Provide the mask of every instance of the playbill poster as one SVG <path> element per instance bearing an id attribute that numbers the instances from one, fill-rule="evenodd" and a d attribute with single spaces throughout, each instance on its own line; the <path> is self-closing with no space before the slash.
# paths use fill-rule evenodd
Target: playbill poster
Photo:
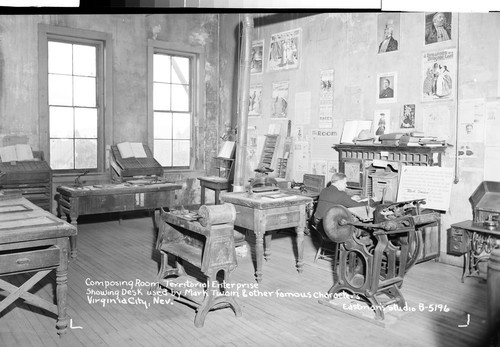
<path id="1" fill-rule="evenodd" d="M 422 85 L 422 101 L 447 100 L 451 100 L 454 98 L 456 82 L 456 49 L 451 49 L 445 50 L 423 53 L 422 72 L 422 76 L 423 80 Z"/>
<path id="2" fill-rule="evenodd" d="M 289 31 L 278 33 L 271 36 L 269 52 L 269 57 L 267 67 L 267 71 L 275 71 L 299 68 L 300 58 L 300 51 L 301 29 L 295 29 Z"/>
<path id="3" fill-rule="evenodd" d="M 287 118 L 288 108 L 288 96 L 289 84 L 287 80 L 282 82 L 272 83 L 272 113 L 271 118 Z"/>
<path id="4" fill-rule="evenodd" d="M 261 116 L 261 112 L 262 90 L 262 84 L 258 84 L 254 85 L 250 85 L 249 99 L 249 105 L 248 116 L 251 117 L 257 117 Z"/>
<path id="5" fill-rule="evenodd" d="M 320 99 L 319 112 L 319 128 L 332 128 L 333 112 L 333 92 L 334 88 L 333 85 L 334 69 L 328 70 L 322 70 L 321 73 Z"/>
<path id="6" fill-rule="evenodd" d="M 252 43 L 251 60 L 251 74 L 259 74 L 263 72 L 263 68 L 264 48 L 264 40 L 261 40 L 257 41 L 253 41 Z"/>

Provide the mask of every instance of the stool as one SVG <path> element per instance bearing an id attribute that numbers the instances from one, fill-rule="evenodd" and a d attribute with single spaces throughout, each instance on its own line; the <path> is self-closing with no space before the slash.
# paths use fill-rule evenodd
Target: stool
<path id="1" fill-rule="evenodd" d="M 205 189 L 209 189 L 215 191 L 215 204 L 220 204 L 219 196 L 221 191 L 224 190 L 229 191 L 230 187 L 229 179 L 215 176 L 210 176 L 208 177 L 199 177 L 198 180 L 200 181 L 201 191 L 201 205 L 205 205 Z"/>

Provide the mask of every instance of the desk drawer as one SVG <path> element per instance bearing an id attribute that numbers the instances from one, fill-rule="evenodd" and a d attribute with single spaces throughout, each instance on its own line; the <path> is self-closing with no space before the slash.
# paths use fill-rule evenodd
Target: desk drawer
<path id="1" fill-rule="evenodd" d="M 60 259 L 60 251 L 58 247 L 53 246 L 53 247 L 41 249 L 33 249 L 20 251 L 18 250 L 8 253 L 4 252 L 0 253 L 1 274 L 5 274 L 13 272 L 20 272 L 30 270 L 58 266 Z"/>
<path id="2" fill-rule="evenodd" d="M 266 217 L 266 230 L 286 228 L 292 226 L 297 226 L 300 219 L 300 213 L 298 209 L 296 210 L 290 210 L 285 212 L 273 213 L 268 213 Z"/>

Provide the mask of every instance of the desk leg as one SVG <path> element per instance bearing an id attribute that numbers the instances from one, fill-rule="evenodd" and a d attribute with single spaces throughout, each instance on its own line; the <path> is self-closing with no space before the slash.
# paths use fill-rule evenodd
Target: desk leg
<path id="1" fill-rule="evenodd" d="M 257 282 L 261 282 L 263 273 L 262 271 L 263 257 L 263 250 L 264 244 L 263 246 L 264 240 L 263 240 L 265 232 L 266 231 L 256 230 L 255 231 L 256 243 L 255 247 L 256 253 L 256 270 L 255 274 Z M 261 227 L 257 226 L 255 227 L 261 229 L 259 228 Z"/>
<path id="2" fill-rule="evenodd" d="M 205 203 L 205 187 L 203 186 L 201 186 L 201 205 L 204 205 Z"/>
<path id="3" fill-rule="evenodd" d="M 77 236 L 71 236 L 70 239 L 70 259 L 76 259 L 77 255 Z M 69 218 L 70 218 L 71 224 L 73 225 L 78 229 L 77 223 L 78 215 L 74 214 L 71 214 Z"/>
<path id="4" fill-rule="evenodd" d="M 69 319 L 66 309 L 67 307 L 67 291 L 68 257 L 68 252 L 69 242 L 67 238 L 63 238 L 65 239 L 60 239 L 59 246 L 61 248 L 60 257 L 60 264 L 56 270 L 56 289 L 57 301 L 58 317 L 56 325 L 57 329 L 57 332 L 60 336 L 66 333 Z"/>
<path id="5" fill-rule="evenodd" d="M 267 261 L 269 261 L 271 256 L 271 243 L 272 239 L 273 231 L 268 231 L 270 232 L 264 233 L 264 259 Z"/>
<path id="6" fill-rule="evenodd" d="M 303 245 L 304 239 L 304 231 L 305 227 L 303 226 L 299 226 L 294 229 L 296 229 L 297 239 L 297 255 L 298 259 L 296 264 L 298 272 L 301 273 L 303 270 L 304 260 L 303 262 L 303 257 L 304 243 Z"/>

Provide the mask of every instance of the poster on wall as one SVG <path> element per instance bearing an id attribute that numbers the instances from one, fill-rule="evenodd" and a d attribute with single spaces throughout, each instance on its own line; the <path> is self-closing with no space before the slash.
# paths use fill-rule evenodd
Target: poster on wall
<path id="1" fill-rule="evenodd" d="M 272 111 L 271 118 L 287 118 L 288 110 L 288 102 L 289 100 L 288 95 L 289 85 L 288 81 L 272 83 Z"/>
<path id="2" fill-rule="evenodd" d="M 389 133 L 391 132 L 390 127 L 390 110 L 376 110 L 374 114 L 374 119 L 373 123 L 374 127 L 374 135 L 378 137 L 378 136 Z"/>
<path id="3" fill-rule="evenodd" d="M 432 52 L 423 53 L 422 69 L 422 76 L 423 80 L 422 85 L 422 101 L 449 100 L 454 99 L 456 80 L 456 49 L 450 49 Z"/>
<path id="4" fill-rule="evenodd" d="M 383 73 L 378 75 L 377 80 L 377 103 L 391 103 L 397 101 L 397 73 L 393 72 Z"/>
<path id="5" fill-rule="evenodd" d="M 249 95 L 249 105 L 248 116 L 251 117 L 259 117 L 261 116 L 262 94 L 262 84 L 256 84 L 250 86 Z"/>
<path id="6" fill-rule="evenodd" d="M 400 128 L 403 129 L 411 129 L 415 128 L 415 111 L 416 107 L 415 104 L 405 104 L 403 107 L 403 111 L 400 118 Z"/>
<path id="7" fill-rule="evenodd" d="M 400 36 L 399 32 L 400 28 L 400 15 L 397 13 L 384 13 L 378 15 L 377 28 L 377 42 L 379 42 L 378 49 L 378 54 L 397 51 L 399 47 L 398 41 Z"/>
<path id="8" fill-rule="evenodd" d="M 334 69 L 327 70 L 321 70 L 320 92 L 319 115 L 319 128 L 331 128 L 333 119 L 333 95 L 334 85 L 333 87 Z"/>
<path id="9" fill-rule="evenodd" d="M 263 72 L 263 68 L 264 46 L 264 40 L 260 40 L 256 41 L 252 41 L 251 61 L 251 74 L 259 74 Z"/>
<path id="10" fill-rule="evenodd" d="M 333 68 L 328 70 L 322 70 L 321 73 L 321 86 L 320 99 L 321 101 L 326 100 L 333 100 L 334 84 L 334 72 Z"/>
<path id="11" fill-rule="evenodd" d="M 279 33 L 271 35 L 269 53 L 269 57 L 267 65 L 267 71 L 278 71 L 298 68 L 300 61 L 300 51 L 301 29 L 296 29 Z"/>
<path id="12" fill-rule="evenodd" d="M 449 142 L 450 138 L 451 130 L 450 131 L 451 117 L 450 110 L 448 105 L 434 105 L 423 108 L 423 130 L 425 136 L 433 136 L 438 138 L 438 140 L 445 140 Z"/>
<path id="13" fill-rule="evenodd" d="M 452 36 L 452 12 L 432 12 L 425 14 L 425 45 L 451 40 Z"/>

